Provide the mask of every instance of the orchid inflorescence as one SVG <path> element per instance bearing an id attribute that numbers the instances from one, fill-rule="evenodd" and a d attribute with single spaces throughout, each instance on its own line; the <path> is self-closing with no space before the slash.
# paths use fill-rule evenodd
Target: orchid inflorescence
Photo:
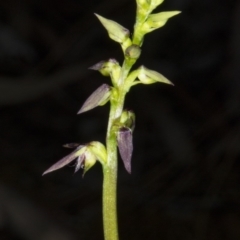
<path id="1" fill-rule="evenodd" d="M 76 159 L 75 172 L 83 168 L 84 174 L 98 161 L 102 164 L 104 176 L 103 193 L 103 208 L 113 212 L 108 214 L 104 211 L 104 227 L 105 239 L 112 240 L 118 239 L 117 228 L 109 219 L 116 219 L 116 213 L 114 205 L 115 204 L 116 186 L 117 163 L 117 146 L 127 172 L 131 173 L 131 160 L 133 148 L 132 139 L 132 135 L 135 125 L 135 116 L 134 111 L 123 109 L 125 97 L 132 87 L 138 84 L 152 84 L 158 82 L 174 85 L 165 77 L 156 71 L 149 69 L 143 65 L 136 69 L 131 71 L 131 69 L 141 54 L 141 48 L 145 35 L 159 28 L 163 27 L 170 18 L 180 13 L 180 11 L 170 11 L 155 13 L 151 12 L 165 0 L 136 0 L 137 5 L 136 20 L 133 33 L 131 38 L 130 31 L 116 22 L 96 14 L 96 16 L 107 31 L 110 38 L 120 44 L 124 55 L 124 60 L 121 67 L 118 61 L 112 58 L 108 60 L 99 62 L 91 67 L 90 69 L 98 71 L 103 75 L 111 78 L 112 86 L 107 84 L 103 84 L 94 91 L 86 100 L 78 112 L 80 114 L 90 110 L 98 106 L 102 106 L 110 101 L 110 110 L 108 126 L 106 138 L 106 148 L 102 143 L 95 141 L 82 145 L 68 144 L 68 147 L 77 146 L 74 151 L 56 163 L 44 172 L 44 174 L 54 171 L 63 167 Z M 105 208 L 106 204 L 114 204 Z M 113 183 L 109 183 L 111 178 Z"/>

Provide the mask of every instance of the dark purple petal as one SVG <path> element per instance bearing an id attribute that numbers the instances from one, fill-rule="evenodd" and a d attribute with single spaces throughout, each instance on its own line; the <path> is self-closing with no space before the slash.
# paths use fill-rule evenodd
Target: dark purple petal
<path id="1" fill-rule="evenodd" d="M 44 175 L 48 173 L 59 169 L 63 167 L 71 162 L 78 157 L 76 155 L 77 151 L 79 151 L 83 146 L 84 148 L 84 145 L 80 145 L 82 146 L 77 147 L 74 151 L 60 160 L 53 165 L 45 171 L 42 175 Z"/>
<path id="2" fill-rule="evenodd" d="M 132 131 L 128 128 L 127 128 L 124 127 L 119 130 L 117 138 L 119 151 L 125 167 L 128 173 L 131 173 L 131 160 L 133 148 L 132 139 Z"/>
<path id="3" fill-rule="evenodd" d="M 110 94 L 110 86 L 106 84 L 103 84 L 92 93 L 85 102 L 81 108 L 78 112 L 78 114 L 80 114 L 84 112 L 88 111 L 98 106 L 109 98 Z"/>

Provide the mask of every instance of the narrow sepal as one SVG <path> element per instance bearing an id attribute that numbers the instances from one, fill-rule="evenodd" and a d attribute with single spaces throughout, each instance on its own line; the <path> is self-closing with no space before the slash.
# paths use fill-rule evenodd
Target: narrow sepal
<path id="1" fill-rule="evenodd" d="M 99 71 L 103 68 L 103 66 L 106 61 L 101 61 L 88 68 L 89 69 Z M 108 74 L 107 76 L 109 76 Z"/>
<path id="2" fill-rule="evenodd" d="M 151 4 L 150 7 L 150 11 L 152 11 L 161 4 L 162 4 L 164 0 L 150 0 Z"/>
<path id="3" fill-rule="evenodd" d="M 79 156 L 81 155 L 81 151 L 84 146 L 85 145 L 81 145 L 79 146 L 71 153 L 60 160 L 54 164 L 43 173 L 42 175 L 44 175 L 48 173 L 52 172 L 61 168 L 65 166 L 74 160 Z"/>
<path id="4" fill-rule="evenodd" d="M 125 168 L 129 174 L 130 172 L 131 174 L 131 161 L 133 148 L 132 139 L 132 131 L 128 128 L 122 127 L 124 128 L 119 129 L 117 137 L 119 152 L 124 164 Z"/>
<path id="5" fill-rule="evenodd" d="M 145 34 L 155 30 L 159 28 L 164 26 L 170 18 L 182 12 L 179 11 L 170 11 L 166 12 L 162 12 L 155 14 L 150 14 L 146 22 L 143 24 L 142 29 L 142 30 Z"/>
<path id="6" fill-rule="evenodd" d="M 156 82 L 160 82 L 173 85 L 174 84 L 161 74 L 155 71 L 149 69 L 143 66 L 142 66 L 138 69 L 140 69 L 138 76 L 138 79 L 144 84 L 151 84 Z"/>
<path id="7" fill-rule="evenodd" d="M 84 103 L 80 110 L 79 110 L 77 114 L 81 114 L 82 113 L 90 110 L 107 102 L 108 101 L 110 96 L 111 90 L 110 86 L 106 84 L 103 84 L 92 93 Z"/>
<path id="8" fill-rule="evenodd" d="M 63 147 L 68 148 L 75 148 L 79 146 L 81 144 L 77 143 L 66 143 L 68 144 L 64 144 Z"/>
<path id="9" fill-rule="evenodd" d="M 130 33 L 128 29 L 125 28 L 116 22 L 109 19 L 103 17 L 97 14 L 95 14 L 99 20 L 105 28 L 106 29 L 108 33 L 110 38 L 115 41 L 121 43 L 125 42 L 129 37 Z"/>

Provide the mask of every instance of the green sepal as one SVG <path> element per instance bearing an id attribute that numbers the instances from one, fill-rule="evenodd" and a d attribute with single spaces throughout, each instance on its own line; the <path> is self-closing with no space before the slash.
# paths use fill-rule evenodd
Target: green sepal
<path id="1" fill-rule="evenodd" d="M 141 31 L 145 33 L 145 34 L 155 30 L 164 26 L 168 20 L 170 18 L 181 13 L 180 11 L 170 11 L 166 12 L 162 12 L 155 14 L 150 14 L 147 20 L 143 25 L 141 29 Z"/>
<path id="2" fill-rule="evenodd" d="M 102 165 L 106 164 L 107 160 L 107 152 L 105 147 L 102 143 L 95 141 L 93 141 L 89 143 L 88 146 L 89 151 L 91 151 L 97 159 Z"/>
<path id="3" fill-rule="evenodd" d="M 97 14 L 95 14 L 99 20 L 105 28 L 106 29 L 108 33 L 110 38 L 113 40 L 122 44 L 127 40 L 129 39 L 129 37 L 130 33 L 128 29 L 125 28 L 116 22 L 109 19 L 103 17 Z"/>
<path id="4" fill-rule="evenodd" d="M 150 5 L 150 10 L 151 12 L 157 7 L 165 1 L 163 0 L 150 0 L 151 4 Z"/>
<path id="5" fill-rule="evenodd" d="M 161 74 L 156 71 L 151 70 L 143 66 L 142 66 L 138 69 L 140 70 L 138 75 L 138 79 L 144 84 L 150 84 L 158 82 L 160 82 L 168 84 L 174 85 L 174 84 Z"/>

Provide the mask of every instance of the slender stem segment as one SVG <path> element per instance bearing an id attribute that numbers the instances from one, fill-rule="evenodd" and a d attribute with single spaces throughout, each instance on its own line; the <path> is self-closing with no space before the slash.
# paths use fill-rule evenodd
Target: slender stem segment
<path id="1" fill-rule="evenodd" d="M 116 131 L 114 127 L 114 122 L 121 116 L 123 109 L 125 98 L 126 93 L 123 86 L 125 80 L 133 64 L 126 64 L 126 61 L 123 65 L 121 77 L 121 83 L 117 90 L 118 91 L 117 95 L 117 99 L 112 99 L 111 103 L 106 142 L 108 156 L 107 159 L 107 163 L 104 167 L 103 174 L 104 174 L 103 187 L 103 214 L 104 234 L 105 240 L 118 240 L 117 211 L 117 203 L 116 199 L 117 191 L 117 140 Z"/>

